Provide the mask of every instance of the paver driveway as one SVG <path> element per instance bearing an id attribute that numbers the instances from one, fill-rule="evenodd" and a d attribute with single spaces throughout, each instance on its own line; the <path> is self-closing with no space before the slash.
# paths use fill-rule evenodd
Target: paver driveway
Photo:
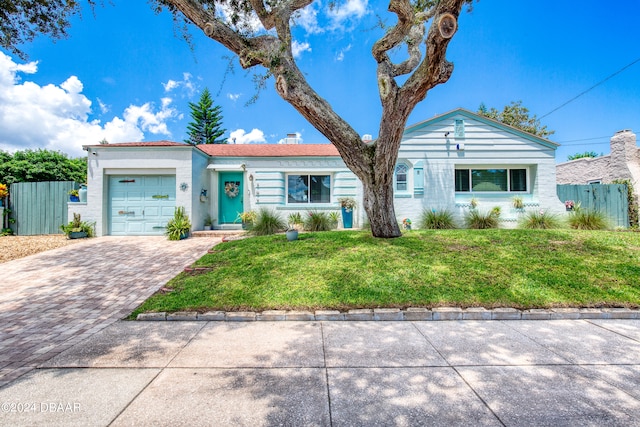
<path id="1" fill-rule="evenodd" d="M 162 237 L 101 237 L 1 264 L 0 301 L 0 387 L 128 314 L 186 266 L 193 262 L 220 240 L 215 238 L 192 238 L 176 242 L 169 241 Z"/>

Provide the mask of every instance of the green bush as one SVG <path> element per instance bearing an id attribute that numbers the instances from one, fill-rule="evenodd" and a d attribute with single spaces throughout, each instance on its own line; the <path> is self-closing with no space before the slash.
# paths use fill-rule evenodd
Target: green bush
<path id="1" fill-rule="evenodd" d="M 307 216 L 304 222 L 304 229 L 308 231 L 329 231 L 333 228 L 331 218 L 326 212 L 310 211 Z"/>
<path id="2" fill-rule="evenodd" d="M 579 209 L 573 211 L 569 216 L 569 226 L 574 229 L 585 230 L 603 230 L 608 228 L 608 221 L 604 213 L 590 209 Z"/>
<path id="3" fill-rule="evenodd" d="M 544 211 L 532 211 L 527 213 L 520 221 L 520 228 L 529 229 L 555 229 L 561 227 L 561 222 L 557 215 L 552 214 Z"/>
<path id="4" fill-rule="evenodd" d="M 464 219 L 466 224 L 467 228 L 474 229 L 490 229 L 498 227 L 500 213 L 500 209 L 493 208 L 490 212 L 481 212 L 476 209 L 472 209 L 466 214 Z"/>
<path id="5" fill-rule="evenodd" d="M 274 234 L 287 228 L 280 215 L 275 212 L 268 209 L 263 208 L 258 211 L 252 227 L 250 233 L 257 236 L 270 235 Z"/>
<path id="6" fill-rule="evenodd" d="M 453 218 L 453 214 L 447 210 L 443 211 L 424 210 L 421 215 L 419 222 L 419 228 L 424 229 L 453 229 L 457 228 L 456 224 Z"/>
<path id="7" fill-rule="evenodd" d="M 174 217 L 168 221 L 165 232 L 169 240 L 173 240 L 175 241 L 179 240 L 190 232 L 191 227 L 191 223 L 187 215 L 185 214 L 184 207 L 176 207 L 174 211 Z"/>

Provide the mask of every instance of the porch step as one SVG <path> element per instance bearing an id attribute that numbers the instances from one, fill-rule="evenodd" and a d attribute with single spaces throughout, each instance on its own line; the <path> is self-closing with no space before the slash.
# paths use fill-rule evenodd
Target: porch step
<path id="1" fill-rule="evenodd" d="M 191 234 L 192 237 L 216 237 L 239 236 L 247 232 L 244 230 L 233 230 L 209 230 L 193 231 Z"/>

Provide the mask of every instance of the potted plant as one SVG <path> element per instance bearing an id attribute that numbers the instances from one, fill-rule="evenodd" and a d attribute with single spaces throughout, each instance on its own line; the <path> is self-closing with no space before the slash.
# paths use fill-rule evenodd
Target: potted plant
<path id="1" fill-rule="evenodd" d="M 70 202 L 78 202 L 80 201 L 79 197 L 79 193 L 78 189 L 73 189 L 68 192 L 70 198 Z"/>
<path id="2" fill-rule="evenodd" d="M 60 226 L 61 231 L 66 234 L 69 239 L 76 239 L 80 238 L 93 237 L 94 233 L 94 229 L 95 223 L 89 223 L 81 220 L 81 215 L 78 213 L 73 213 L 73 221 L 69 222 L 69 224 L 64 224 Z"/>
<path id="3" fill-rule="evenodd" d="M 295 227 L 294 224 L 289 224 L 285 232 L 287 240 L 289 241 L 293 241 L 298 239 L 298 231 Z"/>
<path id="4" fill-rule="evenodd" d="M 242 223 L 242 228 L 245 229 L 251 228 L 257 217 L 257 213 L 254 211 L 245 211 L 247 212 L 238 213 L 238 218 Z"/>
<path id="5" fill-rule="evenodd" d="M 189 234 L 191 227 L 191 223 L 189 219 L 184 210 L 184 207 L 176 207 L 174 211 L 174 217 L 168 221 L 165 232 L 169 240 L 179 240 L 187 238 Z"/>
<path id="6" fill-rule="evenodd" d="M 205 217 L 204 222 L 204 230 L 211 230 L 212 226 L 212 219 L 210 215 L 208 213 Z"/>
<path id="7" fill-rule="evenodd" d="M 565 200 L 565 205 L 566 211 L 573 211 L 573 210 L 575 206 L 575 202 L 572 200 L 567 200 L 566 202 Z"/>
<path id="8" fill-rule="evenodd" d="M 348 197 L 338 198 L 338 201 L 340 204 L 342 212 L 343 226 L 345 228 L 352 228 L 353 224 L 353 211 L 356 207 L 356 203 L 355 199 Z"/>

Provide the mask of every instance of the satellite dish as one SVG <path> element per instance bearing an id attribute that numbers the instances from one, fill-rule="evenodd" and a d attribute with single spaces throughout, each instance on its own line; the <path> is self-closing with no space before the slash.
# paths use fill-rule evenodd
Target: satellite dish
<path id="1" fill-rule="evenodd" d="M 438 23 L 438 27 L 440 34 L 444 39 L 448 39 L 453 36 L 457 29 L 457 21 L 455 17 L 450 13 L 446 13 L 441 16 Z"/>

